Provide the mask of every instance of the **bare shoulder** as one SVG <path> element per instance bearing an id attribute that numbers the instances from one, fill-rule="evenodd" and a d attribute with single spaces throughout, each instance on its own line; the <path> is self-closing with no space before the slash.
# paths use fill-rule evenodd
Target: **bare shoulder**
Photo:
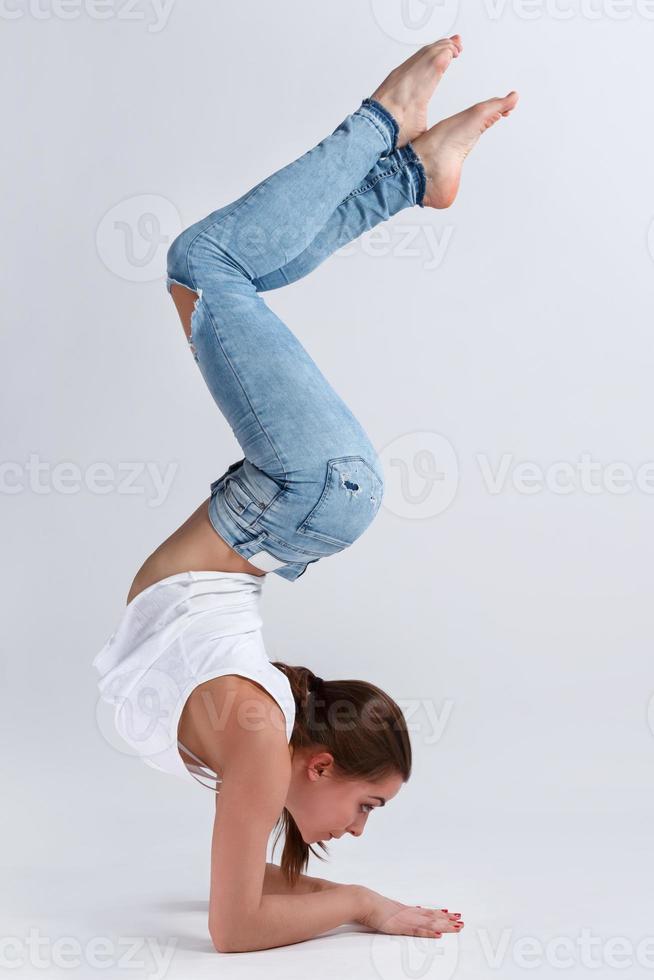
<path id="1" fill-rule="evenodd" d="M 290 767 L 290 755 L 286 730 L 286 718 L 277 700 L 259 683 L 238 674 L 229 674 L 213 678 L 197 686 L 186 701 L 178 727 L 178 734 L 180 741 L 216 772 L 224 774 L 233 766 L 242 770 L 246 758 L 256 759 L 257 753 L 264 752 L 269 760 L 275 754 L 281 760 L 287 759 Z"/>

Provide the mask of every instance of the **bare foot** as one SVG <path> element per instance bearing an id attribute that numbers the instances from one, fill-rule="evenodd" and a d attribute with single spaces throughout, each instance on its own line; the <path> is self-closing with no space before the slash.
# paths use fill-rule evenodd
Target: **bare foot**
<path id="1" fill-rule="evenodd" d="M 434 929 L 440 932 L 451 932 L 458 933 L 463 929 L 465 924 L 461 919 L 461 913 L 449 913 L 446 909 L 439 910 L 429 909 L 432 915 L 432 920 L 434 923 Z"/>
<path id="2" fill-rule="evenodd" d="M 427 130 L 428 104 L 439 82 L 453 59 L 459 56 L 463 48 L 460 35 L 456 34 L 450 38 L 437 41 L 422 47 L 408 59 L 393 70 L 371 96 L 389 110 L 399 124 L 400 130 L 397 144 L 400 148 Z"/>
<path id="3" fill-rule="evenodd" d="M 423 206 L 442 209 L 450 207 L 458 192 L 463 162 L 482 134 L 503 116 L 508 116 L 515 107 L 519 98 L 517 92 L 511 92 L 506 97 L 490 99 L 440 122 L 416 139 L 412 145 L 423 163 L 427 180 Z"/>

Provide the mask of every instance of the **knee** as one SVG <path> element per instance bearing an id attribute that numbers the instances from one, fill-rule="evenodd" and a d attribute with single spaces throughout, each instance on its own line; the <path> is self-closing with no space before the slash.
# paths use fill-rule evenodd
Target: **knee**
<path id="1" fill-rule="evenodd" d="M 173 240 L 167 252 L 166 262 L 169 287 L 173 281 L 197 291 L 213 287 L 221 290 L 227 286 L 232 289 L 239 289 L 244 281 L 250 280 L 249 273 L 235 259 L 232 253 L 228 235 L 210 234 L 206 226 L 206 218 L 186 229 Z"/>
<path id="2" fill-rule="evenodd" d="M 189 288 L 195 288 L 189 264 L 189 250 L 191 242 L 195 234 L 194 229 L 191 227 L 180 233 L 171 243 L 166 254 L 166 274 L 170 286 L 173 281 Z"/>

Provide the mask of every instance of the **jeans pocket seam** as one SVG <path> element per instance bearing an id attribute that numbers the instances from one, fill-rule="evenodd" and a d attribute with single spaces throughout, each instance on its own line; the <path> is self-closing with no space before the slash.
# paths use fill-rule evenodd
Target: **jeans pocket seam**
<path id="1" fill-rule="evenodd" d="M 349 455 L 329 460 L 323 488 L 320 498 L 304 519 L 298 525 L 296 532 L 326 543 L 335 545 L 341 548 L 350 547 L 353 542 L 337 538 L 332 535 L 312 528 L 310 524 L 320 517 L 331 497 L 335 486 L 333 475 L 336 470 L 336 464 L 352 461 L 362 464 L 370 474 L 370 478 L 380 497 L 382 492 L 383 484 L 378 475 L 362 455 Z"/>
<path id="2" fill-rule="evenodd" d="M 272 532 L 264 529 L 264 540 L 270 540 L 274 543 L 279 545 L 280 547 L 289 551 L 298 553 L 301 556 L 307 556 L 308 559 L 317 560 L 324 557 L 316 552 L 308 551 L 294 544 L 292 545 L 287 541 L 281 538 Z"/>

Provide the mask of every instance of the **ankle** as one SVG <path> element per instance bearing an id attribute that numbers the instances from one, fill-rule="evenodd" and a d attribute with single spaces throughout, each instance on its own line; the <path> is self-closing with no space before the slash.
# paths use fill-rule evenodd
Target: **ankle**
<path id="1" fill-rule="evenodd" d="M 412 183 L 414 194 L 414 203 L 420 207 L 424 207 L 427 183 L 427 172 L 425 163 L 417 151 L 414 143 L 409 142 L 396 151 L 399 160 L 405 167 Z"/>
<path id="2" fill-rule="evenodd" d="M 390 144 L 389 153 L 393 153 L 398 147 L 398 142 L 400 134 L 400 123 L 395 115 L 388 106 L 373 95 L 362 100 L 361 107 L 375 125 L 382 129 Z"/>

